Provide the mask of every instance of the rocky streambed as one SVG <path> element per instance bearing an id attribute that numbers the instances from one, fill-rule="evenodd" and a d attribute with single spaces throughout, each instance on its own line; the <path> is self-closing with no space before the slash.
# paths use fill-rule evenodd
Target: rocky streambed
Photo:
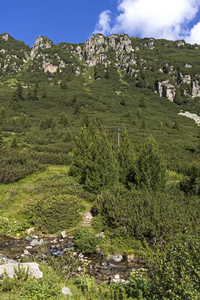
<path id="1" fill-rule="evenodd" d="M 47 255 L 51 255 L 53 257 L 57 260 L 64 256 L 66 252 L 70 251 L 80 264 L 76 271 L 75 275 L 81 274 L 82 270 L 81 264 L 83 261 L 88 263 L 86 267 L 88 273 L 92 276 L 94 276 L 97 282 L 107 282 L 110 280 L 122 280 L 126 281 L 129 277 L 130 271 L 144 266 L 143 262 L 139 260 L 134 259 L 133 257 L 127 261 L 127 258 L 120 254 L 118 255 L 111 255 L 110 257 L 106 258 L 104 254 L 101 253 L 89 255 L 84 255 L 77 250 L 75 244 L 73 237 L 65 236 L 63 239 L 58 236 L 48 236 L 40 237 L 31 235 L 21 240 L 17 240 L 4 236 L 0 236 L 0 263 L 5 263 L 10 261 L 8 260 L 22 261 L 24 258 L 29 257 L 31 262 L 31 257 L 37 256 L 41 261 L 46 259 Z"/>

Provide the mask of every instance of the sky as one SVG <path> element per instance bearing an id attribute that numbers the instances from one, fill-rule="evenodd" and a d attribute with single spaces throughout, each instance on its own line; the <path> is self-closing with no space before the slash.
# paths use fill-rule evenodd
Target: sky
<path id="1" fill-rule="evenodd" d="M 173 40 L 179 40 L 183 39 L 187 42 L 193 44 L 195 43 L 200 44 L 200 0 L 47 0 L 0 0 L 0 33 L 8 33 L 17 40 L 21 40 L 30 46 L 33 46 L 36 37 L 40 35 L 47 36 L 56 44 L 61 42 L 78 43 L 87 41 L 90 35 L 100 33 L 105 35 L 126 33 L 130 36 L 141 37 L 146 37 L 161 38 Z"/>

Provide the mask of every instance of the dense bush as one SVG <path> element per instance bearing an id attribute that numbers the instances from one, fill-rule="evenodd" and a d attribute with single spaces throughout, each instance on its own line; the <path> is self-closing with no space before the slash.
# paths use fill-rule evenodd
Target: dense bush
<path id="1" fill-rule="evenodd" d="M 0 182 L 5 183 L 9 183 L 14 182 L 24 177 L 29 174 L 31 174 L 35 171 L 39 164 L 39 163 L 38 159 L 33 159 L 30 153 L 20 151 L 16 149 L 9 149 L 11 150 L 7 150 L 1 151 L 0 158 L 1 167 L 0 172 Z"/>
<path id="2" fill-rule="evenodd" d="M 198 197 L 188 197 L 178 192 L 164 193 L 155 193 L 147 190 L 139 191 L 134 189 L 128 190 L 122 187 L 118 187 L 111 191 L 109 190 L 104 192 L 98 196 L 95 202 L 94 207 L 96 213 L 101 214 L 104 221 L 105 228 L 112 230 L 115 235 L 128 236 L 135 236 L 139 238 L 149 237 L 155 240 L 160 240 L 167 239 L 171 236 L 179 232 L 184 232 L 187 230 L 192 230 L 199 227 L 199 215 L 200 203 Z"/>
<path id="3" fill-rule="evenodd" d="M 67 229 L 76 225 L 80 221 L 81 217 L 80 211 L 82 207 L 79 200 L 74 196 L 58 195 L 60 196 L 51 196 L 41 199 L 37 201 L 32 205 L 28 206 L 27 211 L 30 217 L 30 220 L 39 227 L 48 232 L 55 233 L 63 229 Z"/>
<path id="4" fill-rule="evenodd" d="M 151 285 L 151 289 L 150 293 L 151 297 L 150 299 L 180 299 L 195 300 L 199 299 L 200 293 L 200 287 L 199 283 L 200 277 L 200 270 L 199 266 L 200 256 L 200 247 L 199 238 L 192 236 L 188 235 L 184 240 L 179 241 L 175 241 L 171 244 L 167 246 L 165 253 L 161 253 L 152 263 L 148 272 Z"/>
<path id="5" fill-rule="evenodd" d="M 188 194 L 195 194 L 199 196 L 200 194 L 200 167 L 198 166 L 192 166 L 186 171 L 186 175 L 182 181 L 180 183 L 180 188 L 185 192 Z"/>
<path id="6" fill-rule="evenodd" d="M 45 151 L 46 152 L 35 152 L 35 151 L 30 154 L 32 154 L 32 158 L 36 161 L 37 161 L 42 164 L 62 165 L 70 165 L 72 161 L 72 157 L 70 155 L 62 153 L 53 153 Z"/>

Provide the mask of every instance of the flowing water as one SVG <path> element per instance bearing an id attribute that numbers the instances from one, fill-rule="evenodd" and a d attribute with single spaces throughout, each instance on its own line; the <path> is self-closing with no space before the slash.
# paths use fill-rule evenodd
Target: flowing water
<path id="1" fill-rule="evenodd" d="M 80 260 L 88 260 L 87 270 L 90 275 L 95 277 L 96 280 L 100 282 L 107 282 L 112 279 L 118 274 L 121 279 L 128 280 L 129 276 L 131 270 L 136 269 L 143 266 L 143 261 L 137 261 L 129 263 L 124 259 L 121 262 L 109 261 L 106 259 L 104 254 L 93 254 L 88 256 L 84 256 L 76 250 L 75 244 L 73 239 L 69 238 L 62 240 L 54 236 L 54 237 L 45 238 L 45 252 L 58 259 L 63 256 L 66 251 L 70 251 Z M 17 240 L 9 238 L 5 236 L 0 236 L 0 254 L 4 254 L 10 259 L 21 259 L 24 255 L 24 251 L 30 244 L 31 238 L 26 238 L 22 240 Z M 34 254 L 38 255 L 38 250 L 37 246 L 27 250 L 30 252 L 30 256 Z M 44 254 L 43 258 L 46 256 Z"/>

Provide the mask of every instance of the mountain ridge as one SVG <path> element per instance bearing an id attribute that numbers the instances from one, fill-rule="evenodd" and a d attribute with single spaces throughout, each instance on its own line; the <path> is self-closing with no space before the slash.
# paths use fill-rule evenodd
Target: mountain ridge
<path id="1" fill-rule="evenodd" d="M 200 97 L 200 58 L 200 48 L 196 45 L 187 44 L 184 40 L 173 41 L 163 40 L 157 40 L 153 38 L 146 38 L 142 39 L 128 36 L 127 34 L 113 34 L 107 37 L 101 34 L 91 35 L 88 41 L 78 44 L 62 42 L 56 45 L 47 37 L 42 36 L 38 36 L 35 40 L 33 47 L 26 46 L 24 42 L 16 40 L 6 33 L 0 35 L 0 78 L 4 78 L 8 75 L 12 75 L 20 77 L 20 74 L 26 72 L 43 72 L 50 76 L 58 73 L 64 75 L 69 74 L 79 76 L 83 76 L 90 68 L 94 68 L 93 75 L 95 80 L 98 80 L 105 76 L 109 77 L 109 68 L 112 66 L 121 72 L 121 77 L 128 83 L 133 83 L 140 88 L 148 88 L 158 93 L 160 97 L 164 97 L 180 105 L 188 101 L 193 98 Z"/>

